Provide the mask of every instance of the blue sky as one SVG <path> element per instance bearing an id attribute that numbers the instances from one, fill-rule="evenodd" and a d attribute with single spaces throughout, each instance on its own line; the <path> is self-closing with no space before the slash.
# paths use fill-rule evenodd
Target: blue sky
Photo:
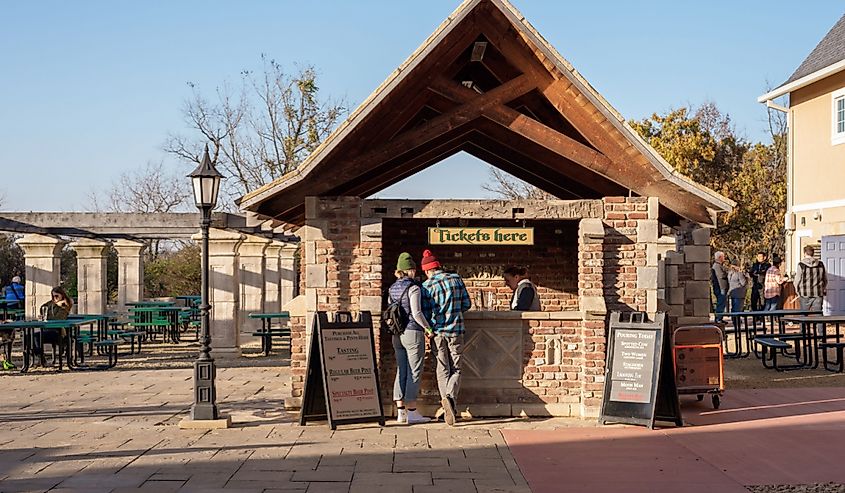
<path id="1" fill-rule="evenodd" d="M 395 1 L 141 1 L 17 1 L 3 2 L 4 27 L 0 32 L 0 190 L 5 196 L 5 210 L 81 210 L 88 206 L 88 193 L 107 188 L 120 174 L 159 160 L 181 173 L 191 170 L 160 151 L 168 133 L 184 131 L 179 107 L 189 94 L 188 80 L 208 93 L 225 80 L 236 81 L 241 70 L 259 68 L 262 52 L 289 67 L 301 62 L 317 66 L 325 95 L 346 98 L 354 108 L 454 10 L 459 0 Z M 844 11 L 842 1 L 822 0 L 804 3 L 768 1 L 654 2 L 607 1 L 581 2 L 514 0 L 515 4 L 536 28 L 627 118 L 639 118 L 679 106 L 713 100 L 732 117 L 738 129 L 750 139 L 765 139 L 765 109 L 755 101 L 768 84 L 777 85 L 787 78 Z M 485 197 L 480 185 L 487 179 L 484 165 L 459 155 L 384 192 L 384 196 L 441 197 Z"/>

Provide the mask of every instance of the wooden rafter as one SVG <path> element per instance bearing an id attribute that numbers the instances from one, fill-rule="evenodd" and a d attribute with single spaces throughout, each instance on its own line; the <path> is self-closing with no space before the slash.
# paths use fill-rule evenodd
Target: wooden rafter
<path id="1" fill-rule="evenodd" d="M 477 94 L 466 103 L 423 124 L 397 136 L 392 140 L 349 161 L 344 161 L 339 169 L 343 171 L 333 176 L 334 181 L 345 181 L 368 171 L 374 167 L 399 156 L 409 154 L 419 147 L 432 140 L 480 117 L 485 110 L 510 101 L 534 89 L 535 85 L 527 76 L 520 76 L 484 94 Z"/>

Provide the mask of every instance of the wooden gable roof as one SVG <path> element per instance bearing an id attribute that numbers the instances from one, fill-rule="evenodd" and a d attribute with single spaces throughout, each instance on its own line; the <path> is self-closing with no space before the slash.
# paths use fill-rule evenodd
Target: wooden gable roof
<path id="1" fill-rule="evenodd" d="M 715 224 L 716 213 L 732 209 L 733 202 L 677 173 L 627 125 L 624 119 L 548 44 L 506 0 L 467 0 L 363 103 L 312 154 L 298 169 L 241 198 L 240 208 L 292 224 L 303 224 L 305 196 L 369 196 L 458 152 L 465 151 L 560 198 L 571 199 L 634 194 L 659 197 L 665 217 L 688 219 L 701 224 Z"/>

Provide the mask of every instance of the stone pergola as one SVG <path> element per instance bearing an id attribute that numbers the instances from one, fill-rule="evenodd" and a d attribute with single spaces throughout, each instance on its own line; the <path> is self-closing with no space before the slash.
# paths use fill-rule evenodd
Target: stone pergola
<path id="1" fill-rule="evenodd" d="M 143 255 L 147 240 L 198 239 L 199 213 L 163 213 L 145 214 L 123 213 L 35 212 L 2 212 L 0 216 L 0 231 L 23 234 L 17 241 L 25 256 L 26 299 L 25 306 L 27 319 L 37 317 L 39 307 L 50 299 L 51 288 L 60 285 L 61 251 L 68 244 L 77 253 L 78 313 L 101 314 L 107 311 L 106 260 L 109 243 L 118 253 L 118 310 L 125 310 L 127 304 L 144 298 L 144 268 Z M 251 215 L 215 213 L 210 234 L 210 300 L 214 308 L 211 313 L 213 343 L 217 354 L 238 355 L 241 341 L 256 329 L 256 321 L 247 318 L 248 313 L 280 311 L 293 297 L 296 290 L 295 259 L 298 240 L 276 222 L 256 219 Z"/>

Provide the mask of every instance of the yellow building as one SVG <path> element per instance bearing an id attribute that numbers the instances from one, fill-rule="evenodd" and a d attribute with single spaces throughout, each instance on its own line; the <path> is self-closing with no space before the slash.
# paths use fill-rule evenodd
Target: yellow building
<path id="1" fill-rule="evenodd" d="M 785 219 L 786 233 L 786 271 L 793 273 L 803 255 L 802 248 L 808 245 L 815 246 L 828 270 L 829 285 L 826 308 L 834 312 L 845 312 L 845 210 L 845 17 L 843 15 L 786 82 L 770 92 L 759 97 L 758 101 L 788 114 L 789 130 L 788 140 L 789 154 L 787 166 L 787 210 Z M 784 96 L 788 99 L 786 106 L 777 105 L 774 101 Z"/>

